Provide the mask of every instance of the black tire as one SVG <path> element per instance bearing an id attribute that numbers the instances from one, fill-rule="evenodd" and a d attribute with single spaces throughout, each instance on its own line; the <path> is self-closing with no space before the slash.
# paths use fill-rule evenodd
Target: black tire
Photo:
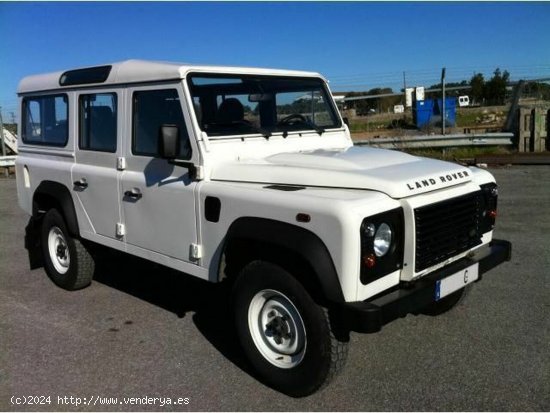
<path id="1" fill-rule="evenodd" d="M 89 285 L 92 281 L 95 265 L 92 255 L 79 239 L 74 238 L 69 235 L 63 216 L 55 209 L 50 209 L 43 218 L 41 229 L 41 240 L 44 265 L 46 272 L 51 280 L 60 287 L 67 290 L 76 290 L 81 289 Z M 49 251 L 53 246 L 54 252 Z M 53 253 L 57 257 L 52 257 Z"/>
<path id="2" fill-rule="evenodd" d="M 233 304 L 237 333 L 245 354 L 264 382 L 275 389 L 293 397 L 301 397 L 309 395 L 326 385 L 345 366 L 348 350 L 349 333 L 340 331 L 338 325 L 331 322 L 328 310 L 316 304 L 306 290 L 289 272 L 274 264 L 262 261 L 254 261 L 243 268 L 233 287 Z M 282 367 L 272 363 L 287 363 L 283 361 L 269 361 L 269 356 L 264 355 L 266 351 L 271 352 L 269 341 L 276 340 L 276 334 L 270 335 L 269 324 L 280 319 L 284 323 L 288 318 L 273 315 L 270 322 L 264 326 L 259 319 L 267 310 L 267 318 L 271 313 L 269 303 L 280 299 L 284 301 L 288 308 L 294 307 L 294 318 L 299 321 L 294 322 L 293 318 L 282 327 L 284 339 L 297 341 L 297 350 L 285 359 L 301 360 L 294 364 L 290 363 Z M 290 325 L 297 325 L 302 323 L 304 340 L 299 340 L 300 333 L 292 334 Z M 254 316 L 257 300 L 265 299 L 257 318 Z M 257 322 L 256 335 L 254 331 L 254 325 L 250 325 L 249 318 Z M 260 340 L 259 334 L 263 340 L 258 346 L 256 342 Z M 282 354 L 272 351 L 274 355 Z M 291 307 L 286 300 L 290 301 Z"/>
<path id="3" fill-rule="evenodd" d="M 467 286 L 441 299 L 430 304 L 429 306 L 422 310 L 422 314 L 433 316 L 437 316 L 445 313 L 451 310 L 461 304 L 467 295 L 471 288 L 471 285 L 467 285 Z"/>

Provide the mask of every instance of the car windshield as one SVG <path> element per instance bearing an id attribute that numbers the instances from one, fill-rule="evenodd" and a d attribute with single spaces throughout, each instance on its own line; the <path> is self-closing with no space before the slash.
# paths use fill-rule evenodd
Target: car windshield
<path id="1" fill-rule="evenodd" d="M 211 136 L 257 134 L 270 135 L 275 132 L 286 134 L 293 131 L 313 130 L 322 135 L 325 129 L 341 127 L 341 123 L 323 81 L 318 78 L 306 78 L 242 75 L 202 74 L 191 74 L 188 79 L 196 116 L 201 129 Z"/>

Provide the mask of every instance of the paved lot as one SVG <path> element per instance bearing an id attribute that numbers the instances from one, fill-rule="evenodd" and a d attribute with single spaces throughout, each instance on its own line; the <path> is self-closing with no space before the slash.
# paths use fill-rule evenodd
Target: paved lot
<path id="1" fill-rule="evenodd" d="M 280 394 L 263 385 L 252 376 L 238 349 L 216 287 L 118 253 L 108 255 L 98 268 L 96 280 L 89 288 L 76 292 L 67 292 L 53 286 L 41 268 L 30 272 L 23 237 L 26 218 L 16 205 L 15 180 L 0 179 L 0 410 L 404 410 L 550 410 L 549 316 L 550 218 L 550 166 L 532 166 L 492 169 L 500 183 L 499 218 L 496 236 L 513 241 L 514 259 L 490 272 L 473 290 L 463 305 L 441 317 L 409 316 L 393 323 L 374 335 L 352 335 L 350 355 L 345 371 L 325 390 L 307 398 L 293 399 Z M 92 397 L 153 397 L 188 398 L 189 404 L 176 406 L 118 405 L 90 407 L 58 404 L 57 396 Z M 51 405 L 18 406 L 10 404 L 11 396 L 51 396 Z"/>

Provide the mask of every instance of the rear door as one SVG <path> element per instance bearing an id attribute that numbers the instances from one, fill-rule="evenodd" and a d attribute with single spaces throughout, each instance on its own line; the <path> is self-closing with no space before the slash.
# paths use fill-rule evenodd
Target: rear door
<path id="1" fill-rule="evenodd" d="M 118 179 L 120 173 L 117 169 L 117 159 L 122 151 L 120 141 L 123 131 L 123 122 L 120 121 L 122 110 L 121 94 L 115 90 L 103 90 L 99 92 L 84 91 L 76 95 L 77 113 L 77 128 L 76 135 L 77 139 L 76 162 L 72 169 L 72 178 L 73 188 L 89 220 L 94 232 L 91 236 L 97 235 L 117 239 L 116 224 L 122 220 L 120 216 Z"/>

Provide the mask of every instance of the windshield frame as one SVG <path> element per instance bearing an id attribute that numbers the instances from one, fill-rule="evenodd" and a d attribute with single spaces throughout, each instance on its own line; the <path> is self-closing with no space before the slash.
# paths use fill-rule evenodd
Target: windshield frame
<path id="1" fill-rule="evenodd" d="M 318 76 L 275 75 L 256 74 L 252 72 L 236 73 L 201 71 L 191 71 L 186 74 L 185 80 L 189 95 L 190 109 L 193 115 L 195 123 L 201 133 L 206 134 L 210 140 L 241 138 L 245 136 L 255 137 L 260 136 L 268 137 L 281 135 L 285 137 L 292 135 L 300 135 L 306 133 L 316 133 L 320 135 L 326 131 L 336 130 L 340 130 L 343 126 L 342 118 L 326 82 L 322 77 Z M 193 78 L 232 78 L 241 79 L 248 77 L 259 79 L 272 79 L 291 80 L 318 81 L 320 86 L 319 90 L 326 103 L 326 107 L 330 117 L 334 120 L 334 124 L 326 127 L 320 127 L 316 128 L 312 126 L 304 124 L 303 128 L 296 128 L 285 130 L 269 129 L 247 132 L 237 131 L 229 133 L 210 134 L 204 128 L 195 109 L 193 89 L 196 87 L 193 83 Z"/>

